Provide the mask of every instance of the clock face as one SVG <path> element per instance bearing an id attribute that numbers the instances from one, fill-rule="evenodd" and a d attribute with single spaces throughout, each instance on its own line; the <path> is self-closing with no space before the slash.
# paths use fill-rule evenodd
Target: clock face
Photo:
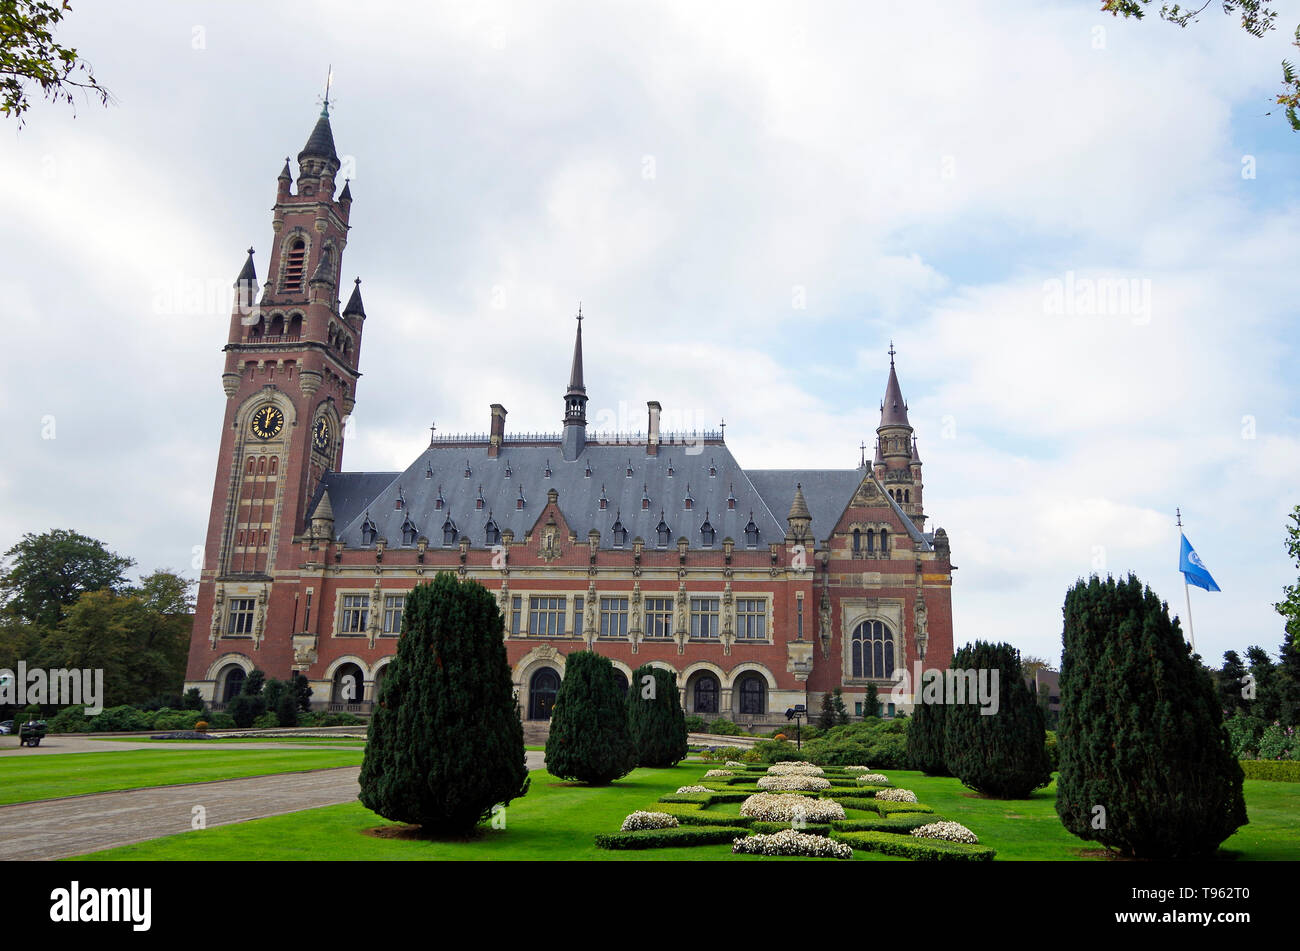
<path id="1" fill-rule="evenodd" d="M 322 417 L 317 420 L 313 429 L 313 447 L 318 451 L 323 453 L 327 451 L 330 441 L 331 432 L 329 419 Z"/>
<path id="2" fill-rule="evenodd" d="M 267 440 L 279 435 L 284 425 L 284 415 L 274 404 L 267 404 L 255 411 L 251 421 L 251 432 L 258 439 Z"/>

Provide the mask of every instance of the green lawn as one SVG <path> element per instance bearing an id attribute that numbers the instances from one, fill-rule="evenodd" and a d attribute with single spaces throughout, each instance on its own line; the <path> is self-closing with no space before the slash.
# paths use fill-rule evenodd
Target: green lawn
<path id="1" fill-rule="evenodd" d="M 529 795 L 509 805 L 505 830 L 485 829 L 469 842 L 384 839 L 364 834 L 365 830 L 394 826 L 356 803 L 322 808 L 175 836 L 92 854 L 94 860 L 311 860 L 326 855 L 335 859 L 421 860 L 436 859 L 475 860 L 759 860 L 759 856 L 731 856 L 728 844 L 613 852 L 594 847 L 595 833 L 616 831 L 628 812 L 654 809 L 658 796 L 699 780 L 710 764 L 685 763 L 672 770 L 641 769 L 606 788 L 571 787 L 542 771 L 533 771 Z M 888 770 L 893 784 L 911 789 L 939 815 L 965 824 L 998 851 L 997 860 L 1087 860 L 1078 852 L 1096 847 L 1068 834 L 1054 813 L 1055 786 L 1039 791 L 1028 800 L 1004 801 L 977 798 L 953 779 L 930 778 L 914 771 Z M 1251 822 L 1226 843 L 1221 858 L 1253 860 L 1300 858 L 1300 784 L 1246 781 L 1245 791 Z M 900 860 L 872 853 L 854 852 L 854 860 Z"/>
<path id="2" fill-rule="evenodd" d="M 109 743 L 144 742 L 161 745 L 165 744 L 195 748 L 202 748 L 214 743 L 278 743 L 327 746 L 340 745 L 362 748 L 365 744 L 366 739 L 328 736 L 305 736 L 293 737 L 283 736 L 261 737 L 237 737 L 225 738 L 217 735 L 211 740 L 156 740 L 146 736 L 118 737 L 88 737 L 90 740 Z"/>
<path id="3" fill-rule="evenodd" d="M 154 750 L 100 752 L 0 757 L 0 805 L 116 790 L 220 780 L 332 767 L 360 765 L 363 753 L 359 750 L 180 750 L 168 747 Z"/>

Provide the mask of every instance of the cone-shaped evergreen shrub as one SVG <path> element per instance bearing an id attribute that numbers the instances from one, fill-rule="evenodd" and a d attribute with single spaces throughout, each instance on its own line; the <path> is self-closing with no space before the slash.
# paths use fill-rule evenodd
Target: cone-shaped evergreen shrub
<path id="1" fill-rule="evenodd" d="M 1051 781 L 1050 763 L 1045 748 L 1045 727 L 1036 699 L 1023 679 L 1019 655 L 1011 645 L 979 642 L 955 652 L 950 668 L 957 672 L 976 671 L 976 678 L 967 678 L 965 695 L 949 686 L 944 721 L 944 755 L 946 766 L 965 786 L 998 798 L 1024 798 Z M 993 687 L 992 672 L 997 674 L 996 691 L 989 689 L 987 708 L 968 689 L 971 681 Z"/>
<path id="2" fill-rule="evenodd" d="M 547 770 L 553 775 L 594 785 L 604 785 L 627 774 L 637 765 L 637 753 L 629 734 L 626 702 L 613 676 L 613 666 L 609 659 L 589 650 L 567 655 L 563 679 L 555 700 L 545 752 Z"/>
<path id="3" fill-rule="evenodd" d="M 925 693 L 920 684 L 915 686 L 916 699 L 907 732 L 907 750 L 908 758 L 913 767 L 931 776 L 952 776 L 946 764 L 945 747 L 945 720 L 946 706 L 943 701 L 943 682 L 939 681 L 930 688 L 929 694 Z"/>
<path id="4" fill-rule="evenodd" d="M 687 731 L 675 676 L 669 671 L 646 664 L 636 670 L 627 693 L 627 720 L 630 737 L 637 753 L 637 764 L 641 766 L 663 768 L 674 766 L 687 756 Z"/>
<path id="5" fill-rule="evenodd" d="M 360 778 L 362 804 L 387 819 L 419 825 L 435 834 L 462 834 L 490 815 L 494 806 L 525 794 L 528 783 L 523 733 L 502 635 L 502 618 L 493 594 L 475 581 L 462 582 L 449 572 L 440 572 L 432 582 L 419 585 L 407 596 L 402 632 L 395 657 L 388 669 L 370 726 Z"/>
<path id="6" fill-rule="evenodd" d="M 1132 575 L 1123 581 L 1092 579 L 1078 582 L 1067 594 L 1064 605 L 1063 660 L 1060 679 L 1062 714 L 1057 732 L 1060 761 L 1056 810 L 1069 832 L 1138 858 L 1177 859 L 1207 856 L 1247 820 L 1242 788 L 1243 772 L 1232 753 L 1215 682 L 1195 662 L 1177 621 L 1170 618 L 1167 605 Z"/>

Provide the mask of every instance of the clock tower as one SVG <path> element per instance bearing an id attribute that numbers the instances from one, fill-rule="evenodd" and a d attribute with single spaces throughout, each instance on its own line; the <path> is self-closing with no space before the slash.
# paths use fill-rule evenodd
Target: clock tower
<path id="1" fill-rule="evenodd" d="M 306 511 L 325 472 L 341 467 L 344 426 L 354 404 L 364 315 L 358 277 L 344 306 L 340 306 L 340 264 L 348 240 L 351 193 L 347 180 L 336 196 L 341 162 L 335 150 L 327 100 L 298 160 L 296 184 L 287 158 L 278 179 L 265 281 L 259 292 L 252 248 L 236 281 L 222 380 L 227 400 L 195 620 L 215 648 L 218 639 L 248 637 L 258 649 L 269 628 L 280 628 L 268 614 L 272 578 L 296 567 L 294 537 L 304 532 Z"/>

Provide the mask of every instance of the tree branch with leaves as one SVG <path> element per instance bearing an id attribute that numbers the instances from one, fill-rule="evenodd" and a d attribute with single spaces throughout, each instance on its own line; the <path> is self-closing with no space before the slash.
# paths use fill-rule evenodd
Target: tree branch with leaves
<path id="1" fill-rule="evenodd" d="M 54 101 L 64 101 L 73 106 L 75 116 L 77 92 L 99 99 L 106 107 L 112 100 L 112 94 L 97 82 L 91 65 L 73 48 L 62 45 L 54 39 L 54 30 L 72 8 L 66 0 L 57 5 L 39 0 L 0 0 L 0 114 L 17 119 L 20 129 L 25 122 L 24 115 L 30 107 L 29 91 L 34 84 L 44 98 Z"/>

